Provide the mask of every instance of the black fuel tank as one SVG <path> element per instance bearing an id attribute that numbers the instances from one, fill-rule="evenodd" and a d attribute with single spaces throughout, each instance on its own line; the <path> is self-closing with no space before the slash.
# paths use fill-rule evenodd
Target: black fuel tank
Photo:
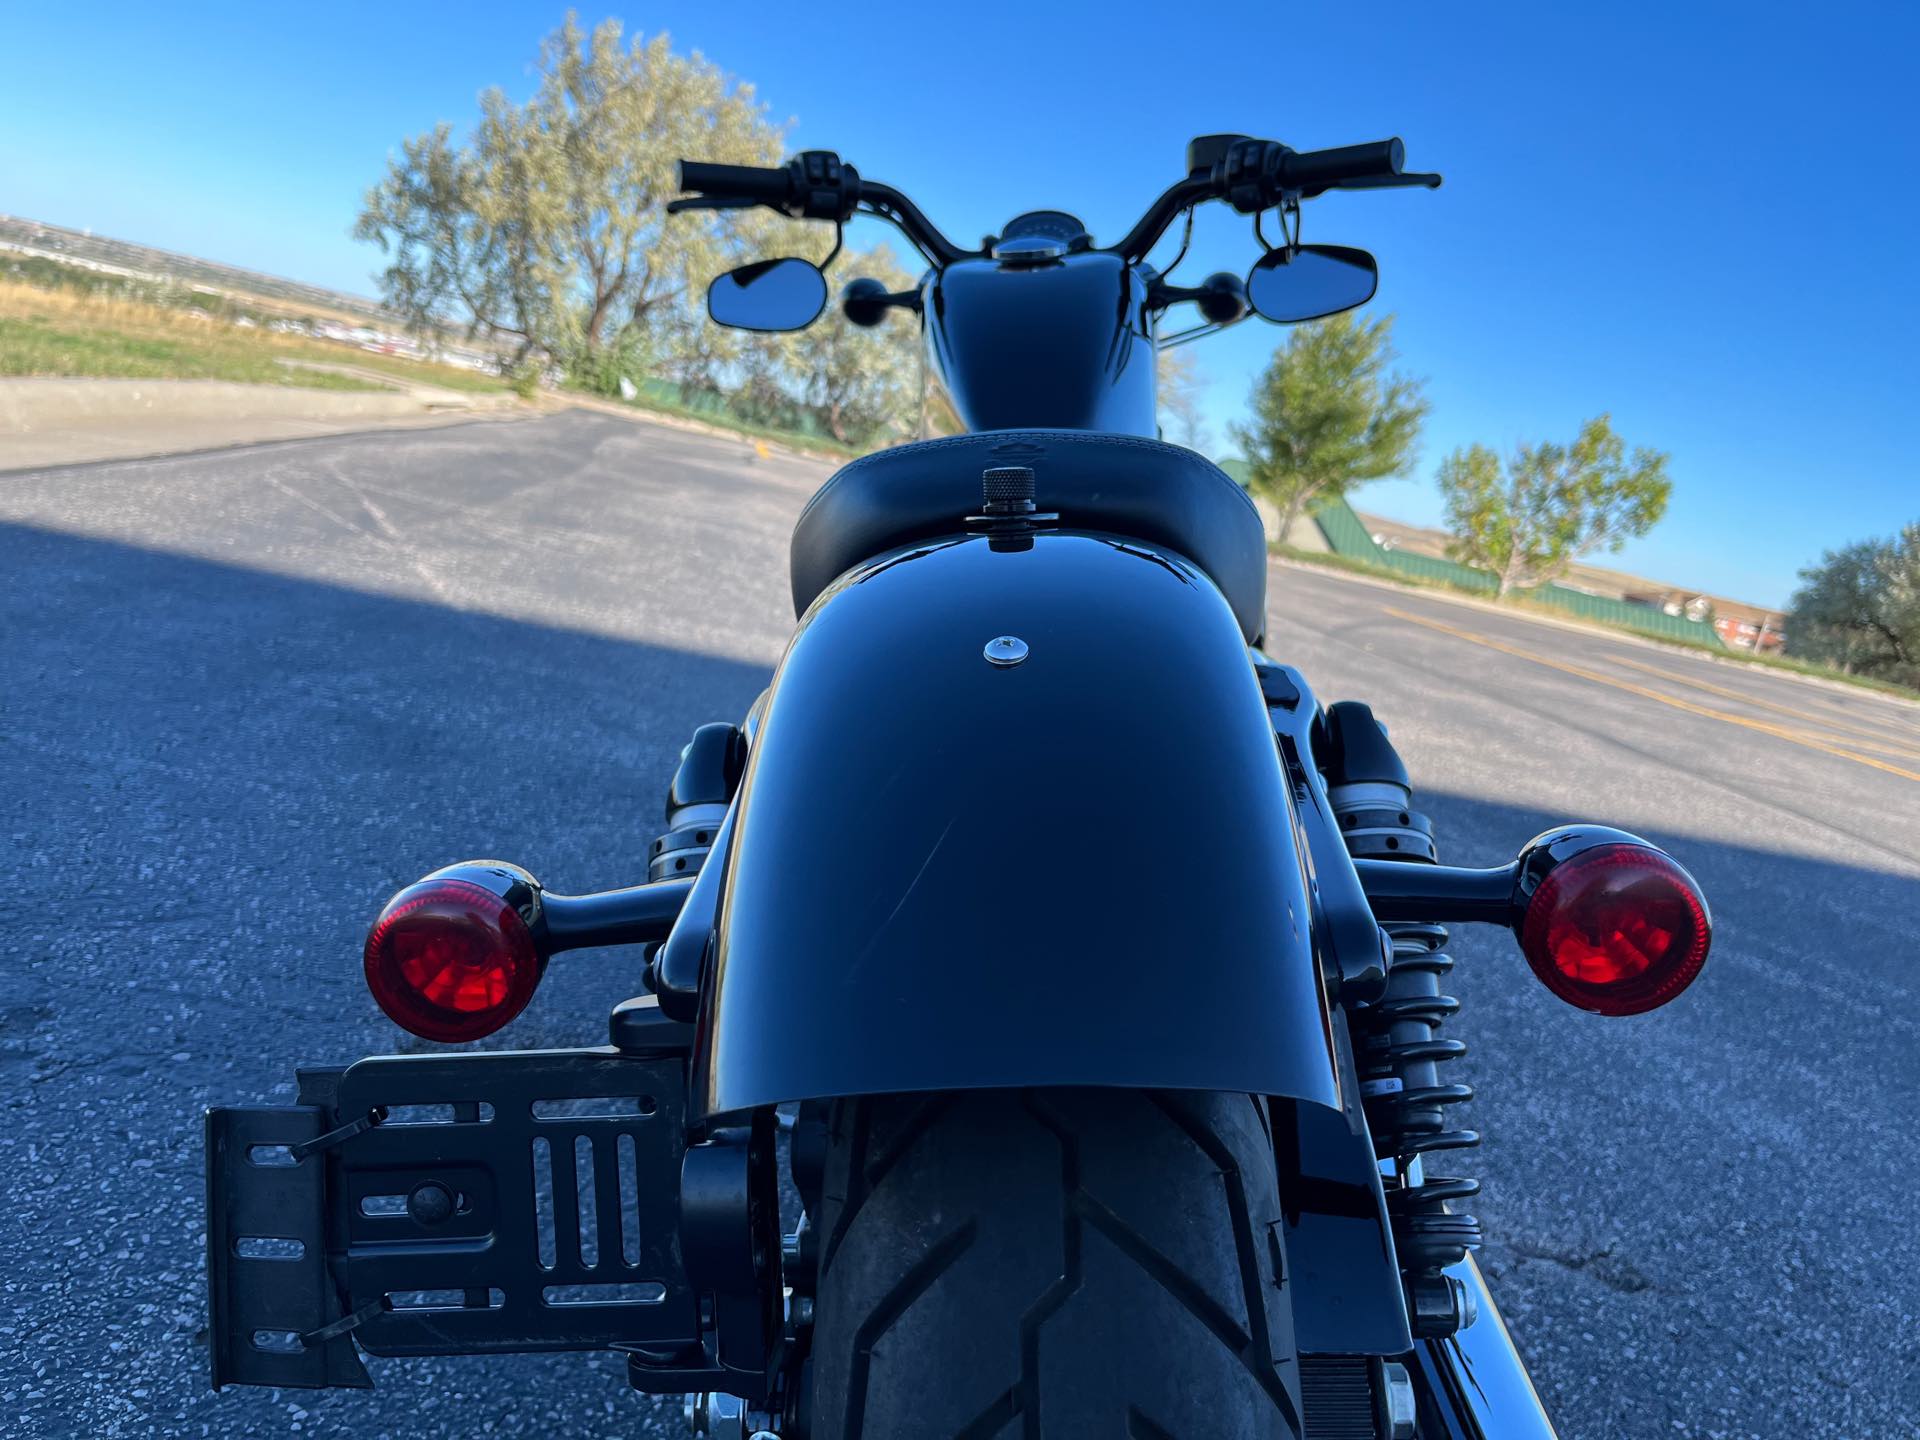
<path id="1" fill-rule="evenodd" d="M 1080 1084 L 1252 1091 L 1336 1106 L 1340 1098 L 1289 793 L 1238 622 L 1214 584 L 1176 553 L 1093 533 L 1044 533 L 1024 543 L 960 537 L 893 552 L 847 574 L 810 608 L 777 673 L 741 793 L 695 1060 L 696 1108 L 708 1115 L 808 1097 L 1007 1086 Z"/>
<path id="2" fill-rule="evenodd" d="M 930 280 L 924 299 L 929 348 L 969 431 L 1039 427 L 1156 436 L 1154 334 L 1140 272 L 1111 253 L 1086 251 L 1040 266 L 1016 266 L 973 259 L 949 265 Z"/>

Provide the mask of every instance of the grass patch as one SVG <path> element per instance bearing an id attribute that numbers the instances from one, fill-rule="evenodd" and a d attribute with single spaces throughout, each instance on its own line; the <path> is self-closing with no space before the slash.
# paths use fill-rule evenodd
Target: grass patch
<path id="1" fill-rule="evenodd" d="M 1785 671 L 1834 681 L 1904 699 L 1920 698 L 1920 691 L 1891 682 L 1851 674 L 1836 668 L 1785 656 L 1756 655 L 1728 647 L 1642 631 L 1629 626 L 1616 625 L 1522 597 L 1497 598 L 1486 593 L 1331 552 L 1315 552 L 1275 542 L 1269 549 L 1280 557 L 1313 567 L 1369 576 L 1412 590 L 1435 590 L 1464 596 L 1547 618 L 1619 634 L 1760 669 Z"/>
<path id="2" fill-rule="evenodd" d="M 1411 589 L 1435 590 L 1482 599 L 1493 598 L 1484 592 L 1436 578 L 1414 574 L 1359 558 L 1328 551 L 1308 551 L 1278 541 L 1269 545 L 1271 552 L 1284 558 L 1308 565 L 1363 575 L 1387 581 Z"/>
<path id="3" fill-rule="evenodd" d="M 49 275 L 14 264 L 0 278 L 0 377 L 90 377 L 147 379 L 209 379 L 337 391 L 382 391 L 392 388 L 380 379 L 293 366 L 281 362 L 299 360 L 354 367 L 396 380 L 483 393 L 505 393 L 508 381 L 457 367 L 368 352 L 353 346 L 267 328 L 273 316 L 241 306 L 211 305 L 197 292 L 117 289 L 103 284 L 44 284 Z M 85 274 L 60 267 L 50 274 Z"/>
<path id="4" fill-rule="evenodd" d="M 325 352 L 325 357 L 333 363 L 351 364 L 389 375 L 398 380 L 434 385 L 453 390 L 476 393 L 501 394 L 513 388 L 511 377 L 477 371 L 459 366 L 367 351 L 327 341 L 308 341 Z M 318 354 L 304 358 L 322 358 Z"/>
<path id="5" fill-rule="evenodd" d="M 111 376 L 128 380 L 239 380 L 244 384 L 295 384 L 311 390 L 386 390 L 386 386 L 348 374 L 290 369 L 277 363 L 272 352 L 215 342 L 215 336 L 166 336 L 51 322 L 37 315 L 0 315 L 0 375 Z"/>

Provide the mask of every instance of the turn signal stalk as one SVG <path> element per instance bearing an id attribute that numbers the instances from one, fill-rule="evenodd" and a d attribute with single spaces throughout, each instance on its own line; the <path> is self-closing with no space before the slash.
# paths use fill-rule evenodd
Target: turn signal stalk
<path id="1" fill-rule="evenodd" d="M 1666 1004 L 1685 990 L 1702 970 L 1711 945 L 1712 921 L 1704 895 L 1692 877 L 1660 848 L 1630 833 L 1599 826 L 1575 825 L 1547 831 L 1527 844 L 1513 864 L 1484 870 L 1361 859 L 1353 862 L 1377 921 L 1476 922 L 1504 924 L 1515 932 L 1534 975 L 1553 993 L 1574 1006 L 1604 1015 L 1637 1015 Z"/>

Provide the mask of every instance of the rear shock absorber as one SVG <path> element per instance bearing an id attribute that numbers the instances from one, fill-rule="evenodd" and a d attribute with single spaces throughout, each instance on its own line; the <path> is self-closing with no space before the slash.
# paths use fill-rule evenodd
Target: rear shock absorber
<path id="1" fill-rule="evenodd" d="M 665 802 L 665 829 L 649 846 L 649 882 L 696 877 L 704 865 L 744 772 L 748 745 L 742 730 L 730 724 L 716 723 L 700 726 L 683 750 Z M 655 963 L 664 941 L 648 945 L 643 954 L 643 978 L 649 990 L 656 987 Z"/>
<path id="2" fill-rule="evenodd" d="M 1439 988 L 1453 961 L 1443 952 L 1449 933 L 1439 924 L 1399 922 L 1383 926 L 1393 941 L 1393 959 L 1382 999 L 1350 1011 L 1363 1100 L 1378 1157 L 1394 1166 L 1387 1188 L 1388 1207 L 1408 1297 L 1410 1323 L 1417 1337 L 1445 1336 L 1474 1321 L 1469 1294 L 1444 1272 L 1482 1242 L 1478 1219 L 1449 1207 L 1480 1192 L 1477 1179 L 1427 1175 L 1423 1156 L 1478 1146 L 1478 1133 L 1450 1127 L 1448 1110 L 1473 1098 L 1470 1085 L 1440 1082 L 1437 1066 L 1466 1054 L 1464 1042 L 1439 1036 L 1440 1026 L 1459 1010 L 1459 1001 Z M 1382 727 L 1365 704 L 1342 702 L 1327 709 L 1325 776 L 1330 803 L 1352 856 L 1435 864 L 1437 857 L 1429 819 L 1412 809 L 1408 774 Z"/>
<path id="3" fill-rule="evenodd" d="M 665 807 L 666 829 L 649 847 L 649 882 L 692 877 L 701 869 L 743 773 L 746 761 L 746 741 L 741 731 L 729 723 L 701 725 L 685 748 L 671 783 Z"/>

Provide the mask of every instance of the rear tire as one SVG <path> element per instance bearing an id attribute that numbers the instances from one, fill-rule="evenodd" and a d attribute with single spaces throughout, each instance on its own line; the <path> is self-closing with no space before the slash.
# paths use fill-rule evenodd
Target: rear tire
<path id="1" fill-rule="evenodd" d="M 1264 1103 L 1248 1095 L 1052 1089 L 841 1101 L 832 1108 L 817 1226 L 821 1260 L 812 1345 L 810 1440 L 1299 1440 L 1301 1404 L 1272 1147 Z"/>

